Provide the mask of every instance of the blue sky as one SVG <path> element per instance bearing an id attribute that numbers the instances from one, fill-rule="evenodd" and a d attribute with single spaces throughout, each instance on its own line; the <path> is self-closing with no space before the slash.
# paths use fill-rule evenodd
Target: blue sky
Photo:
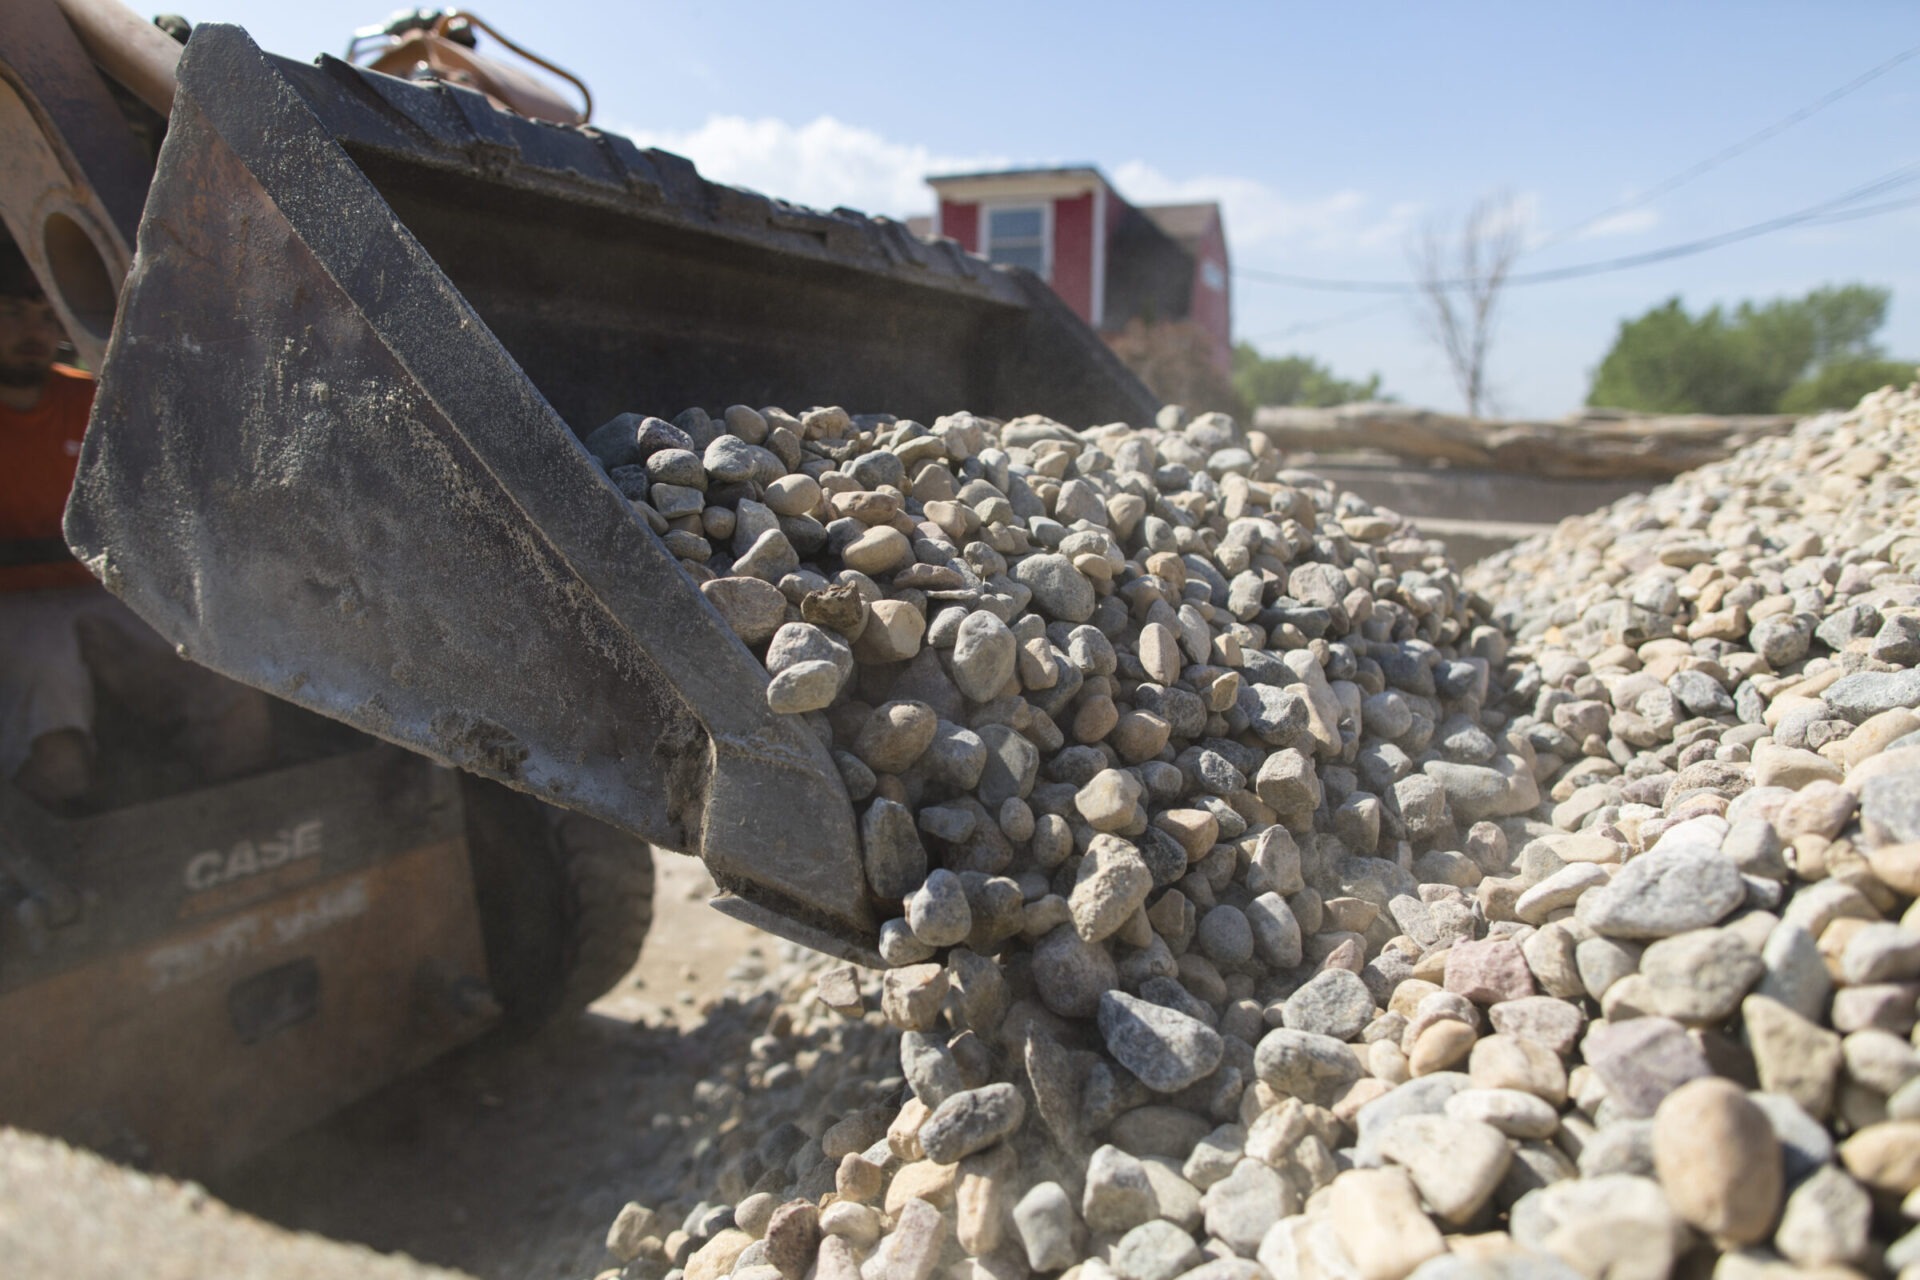
<path id="1" fill-rule="evenodd" d="M 1535 242 L 1588 220 L 1920 43 L 1920 8 L 1910 3 L 1192 4 L 1073 3 L 912 6 L 839 3 L 661 5 L 473 0 L 481 17 L 587 80 L 597 96 L 596 122 L 692 157 L 709 176 L 808 203 L 903 215 L 930 208 L 925 172 L 1002 163 L 1095 162 L 1135 201 L 1221 198 L 1235 267 L 1348 279 L 1406 279 L 1410 243 L 1430 222 L 1457 223 L 1479 196 L 1510 191 Z M 1679 261 L 1507 293 L 1489 365 L 1499 409 L 1553 417 L 1576 408 L 1619 323 L 1679 293 L 1691 308 L 1856 281 L 1892 287 L 1895 302 L 1881 339 L 1893 355 L 1920 358 L 1920 205 L 1879 217 L 1789 230 Z M 1783 133 L 1670 193 L 1528 253 L 1519 269 L 1536 270 L 1658 249 L 1803 209 L 1920 159 L 1920 56 Z M 1459 407 L 1444 365 L 1404 301 L 1282 287 L 1236 277 L 1235 332 L 1270 353 L 1309 353 L 1350 377 L 1380 371 L 1387 391 L 1412 404 Z M 386 1 L 313 0 L 297 5 L 211 0 L 189 16 L 241 23 L 268 49 L 293 56 L 342 51 L 352 28 L 384 17 Z M 1918 181 L 1887 198 L 1920 196 Z"/>

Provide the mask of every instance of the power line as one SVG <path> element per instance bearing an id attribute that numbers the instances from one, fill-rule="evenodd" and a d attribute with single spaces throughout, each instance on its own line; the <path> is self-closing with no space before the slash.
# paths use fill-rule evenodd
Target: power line
<path id="1" fill-rule="evenodd" d="M 1839 221 L 1891 212 L 1906 206 L 1906 201 L 1894 202 L 1871 209 L 1845 210 L 1844 206 L 1871 196 L 1881 195 L 1920 179 L 1920 162 L 1884 174 L 1845 193 L 1794 212 L 1726 232 L 1641 253 L 1544 270 L 1508 275 L 1503 283 L 1514 286 L 1543 284 L 1619 271 L 1688 256 L 1807 223 Z M 1247 280 L 1329 292 L 1389 294 L 1411 294 L 1430 287 L 1457 289 L 1479 283 L 1469 279 L 1451 279 L 1433 282 L 1339 279 L 1265 271 L 1255 268 L 1236 268 L 1234 274 Z"/>
<path id="2" fill-rule="evenodd" d="M 1318 332 L 1343 324 L 1393 310 L 1398 310 L 1401 304 L 1397 301 L 1388 301 L 1326 317 L 1294 324 L 1284 329 L 1245 339 L 1253 343 L 1281 341 Z"/>
<path id="3" fill-rule="evenodd" d="M 1916 45 L 1869 69 L 1846 83 L 1759 130 L 1657 183 L 1646 191 L 1609 206 L 1531 247 L 1527 252 L 1535 252 L 1562 242 L 1605 219 L 1652 201 L 1690 182 L 1803 121 L 1855 92 L 1907 61 L 1920 55 L 1920 45 Z"/>

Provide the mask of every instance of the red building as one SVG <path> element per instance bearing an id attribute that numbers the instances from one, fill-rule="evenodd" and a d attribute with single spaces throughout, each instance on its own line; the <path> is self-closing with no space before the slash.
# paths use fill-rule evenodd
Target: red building
<path id="1" fill-rule="evenodd" d="M 1102 333 L 1114 334 L 1136 319 L 1149 323 L 1191 319 L 1211 340 L 1213 361 L 1224 375 L 1231 370 L 1231 303 L 1228 253 L 1220 209 L 1216 203 L 1136 206 L 1125 200 L 1095 167 L 1079 166 L 929 177 L 939 201 L 932 220 L 914 220 L 916 228 L 953 238 L 964 248 L 996 262 L 1023 266 L 1047 281 L 1070 307 Z"/>

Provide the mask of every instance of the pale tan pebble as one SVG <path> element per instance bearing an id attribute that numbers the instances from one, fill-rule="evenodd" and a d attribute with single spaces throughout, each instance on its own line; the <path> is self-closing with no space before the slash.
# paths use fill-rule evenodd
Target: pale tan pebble
<path id="1" fill-rule="evenodd" d="M 1468 1072 L 1475 1086 L 1480 1088 L 1519 1090 L 1540 1098 L 1556 1107 L 1564 1103 L 1568 1095 L 1568 1078 L 1565 1066 L 1559 1055 L 1543 1044 L 1515 1036 L 1496 1034 L 1479 1040 L 1470 1049 Z"/>
<path id="2" fill-rule="evenodd" d="M 688 1260 L 685 1270 L 686 1280 L 717 1280 L 730 1274 L 740 1255 L 755 1242 L 751 1235 L 735 1228 L 728 1228 L 717 1233 L 696 1251 Z"/>
<path id="3" fill-rule="evenodd" d="M 889 1149 L 902 1160 L 915 1161 L 923 1159 L 924 1155 L 918 1136 L 919 1131 L 931 1114 L 931 1109 L 917 1096 L 906 1101 L 888 1128 L 886 1138 Z"/>
<path id="4" fill-rule="evenodd" d="M 1784 1192 L 1783 1154 L 1767 1115 L 1730 1081 L 1711 1076 L 1682 1084 L 1662 1101 L 1654 1116 L 1653 1149 L 1656 1174 L 1676 1214 L 1719 1242 L 1750 1244 L 1768 1237 L 1778 1216 Z"/>
<path id="5" fill-rule="evenodd" d="M 896 1171 L 888 1184 L 883 1203 L 883 1211 L 888 1217 L 897 1219 L 901 1209 L 909 1199 L 918 1199 L 940 1209 L 952 1205 L 958 1178 L 959 1164 L 945 1164 L 923 1159 L 904 1164 Z"/>
<path id="6" fill-rule="evenodd" d="M 1894 741 L 1920 729 L 1920 713 L 1900 706 L 1874 715 L 1856 727 L 1840 744 L 1841 763 L 1849 770 L 1882 751 Z"/>
<path id="7" fill-rule="evenodd" d="M 859 1249 L 870 1248 L 879 1237 L 881 1229 L 881 1220 L 878 1212 L 869 1205 L 842 1200 L 827 1206 L 821 1211 L 820 1226 L 823 1235 L 842 1237 Z"/>
<path id="8" fill-rule="evenodd" d="M 1333 1232 L 1361 1280 L 1402 1280 L 1423 1262 L 1447 1251 L 1440 1230 L 1424 1215 L 1410 1175 L 1402 1168 L 1348 1170 L 1337 1177 L 1329 1189 Z"/>
<path id="9" fill-rule="evenodd" d="M 955 1233 L 961 1247 L 975 1256 L 992 1254 L 1000 1246 L 1011 1203 L 1009 1197 L 1017 1163 L 1013 1150 L 1003 1143 L 985 1151 L 968 1156 L 960 1162 L 955 1192 Z"/>
<path id="10" fill-rule="evenodd" d="M 1412 1076 L 1419 1077 L 1450 1068 L 1467 1056 L 1478 1038 L 1474 1029 L 1464 1022 L 1445 1020 L 1433 1024 L 1420 1033 L 1409 1056 L 1409 1065 Z"/>
<path id="11" fill-rule="evenodd" d="M 1902 894 L 1912 897 L 1920 897 L 1920 842 L 1882 846 L 1865 852 L 1866 860 L 1874 875 L 1885 885 Z"/>
<path id="12" fill-rule="evenodd" d="M 1390 1040 L 1379 1040 L 1368 1046 L 1366 1062 L 1372 1076 L 1390 1085 L 1402 1084 L 1412 1077 L 1408 1057 L 1401 1048 Z"/>
<path id="13" fill-rule="evenodd" d="M 1885 1121 L 1864 1127 L 1840 1144 L 1839 1155 L 1848 1172 L 1868 1187 L 1890 1196 L 1905 1197 L 1920 1189 L 1920 1121 Z"/>
<path id="14" fill-rule="evenodd" d="M 885 1171 L 857 1153 L 849 1153 L 842 1157 L 836 1171 L 836 1191 L 843 1201 L 865 1203 L 879 1195 L 885 1181 Z"/>

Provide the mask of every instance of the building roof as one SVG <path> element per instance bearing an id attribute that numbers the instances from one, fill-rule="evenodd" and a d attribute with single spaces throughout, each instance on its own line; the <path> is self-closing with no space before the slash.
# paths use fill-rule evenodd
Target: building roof
<path id="1" fill-rule="evenodd" d="M 933 219 L 931 215 L 917 215 L 905 218 L 905 224 L 910 234 L 919 237 L 928 237 L 934 234 L 933 227 Z"/>
<path id="2" fill-rule="evenodd" d="M 1138 206 L 1163 232 L 1191 253 L 1200 240 L 1220 216 L 1219 205 L 1214 202 Z"/>
<path id="3" fill-rule="evenodd" d="M 1097 167 L 1090 164 L 1020 167 L 1005 169 L 929 176 L 924 180 L 937 188 L 940 184 L 1002 177 L 1037 178 L 1047 177 L 1094 179 L 1110 187 L 1111 185 Z"/>

